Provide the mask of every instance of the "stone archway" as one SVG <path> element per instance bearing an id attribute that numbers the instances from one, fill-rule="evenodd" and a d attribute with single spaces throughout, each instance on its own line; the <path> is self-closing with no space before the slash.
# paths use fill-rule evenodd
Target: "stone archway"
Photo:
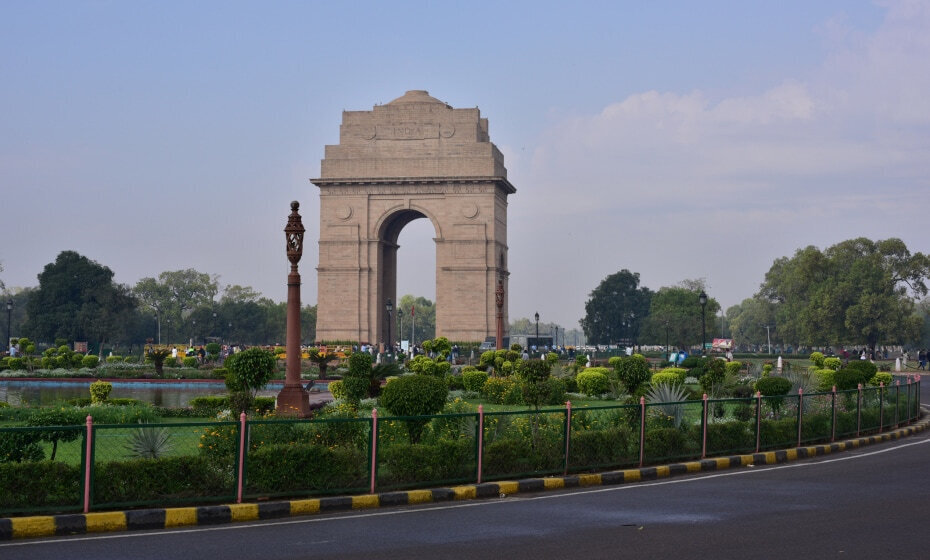
<path id="1" fill-rule="evenodd" d="M 317 337 L 321 341 L 353 341 L 377 343 L 387 340 L 386 300 L 397 301 L 396 285 L 397 239 L 404 226 L 414 219 L 429 219 L 435 230 L 437 334 L 455 341 L 479 341 L 496 334 L 495 290 L 500 279 L 507 288 L 507 196 L 517 191 L 507 180 L 502 154 L 489 140 L 487 119 L 481 117 L 478 109 L 455 109 L 421 91 L 412 91 L 385 105 L 375 106 L 372 111 L 344 111 L 339 144 L 326 146 L 320 178 L 311 180 L 320 190 L 320 218 Z M 507 325 L 507 304 L 505 296 L 504 321 Z"/>

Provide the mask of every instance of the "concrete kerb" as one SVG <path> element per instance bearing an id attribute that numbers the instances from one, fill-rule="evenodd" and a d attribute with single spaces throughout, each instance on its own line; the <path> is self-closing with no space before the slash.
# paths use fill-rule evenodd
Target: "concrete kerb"
<path id="1" fill-rule="evenodd" d="M 331 497 L 270 502 L 102 512 L 46 516 L 0 518 L 0 542 L 21 538 L 33 538 L 107 532 L 212 525 L 361 509 L 476 499 L 498 498 L 513 494 L 570 488 L 620 484 L 665 478 L 698 472 L 713 471 L 756 465 L 769 465 L 830 454 L 882 442 L 900 439 L 926 430 L 930 424 L 930 410 L 922 409 L 922 418 L 912 425 L 877 434 L 830 443 L 757 453 L 719 457 L 666 465 L 595 473 L 494 482 L 445 488 L 425 489 L 352 496 Z"/>

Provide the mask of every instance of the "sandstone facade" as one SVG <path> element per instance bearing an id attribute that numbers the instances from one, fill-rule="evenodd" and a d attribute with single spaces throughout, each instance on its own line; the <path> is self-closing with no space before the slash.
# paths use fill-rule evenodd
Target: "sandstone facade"
<path id="1" fill-rule="evenodd" d="M 348 340 L 376 343 L 388 341 L 388 329 L 396 333 L 396 323 L 388 324 L 385 304 L 389 298 L 397 305 L 396 274 L 397 239 L 403 227 L 414 219 L 429 218 L 435 231 L 436 265 L 437 335 L 456 341 L 479 341 L 496 333 L 495 289 L 500 278 L 507 289 L 507 195 L 517 192 L 507 179 L 502 154 L 489 139 L 487 118 L 482 118 L 477 108 L 455 109 L 425 92 L 414 90 L 385 105 L 376 106 L 370 111 L 344 111 L 339 145 L 326 146 L 320 177 L 310 181 L 320 188 L 320 218 L 317 337 L 321 341 Z M 503 324 L 507 325 L 507 299 L 505 295 Z"/>

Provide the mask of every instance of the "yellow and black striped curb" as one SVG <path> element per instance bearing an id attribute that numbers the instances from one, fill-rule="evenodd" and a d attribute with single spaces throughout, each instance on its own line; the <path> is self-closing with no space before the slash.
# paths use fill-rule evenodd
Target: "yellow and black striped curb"
<path id="1" fill-rule="evenodd" d="M 511 494 L 570 488 L 620 484 L 653 480 L 691 473 L 721 470 L 750 465 L 769 465 L 830 454 L 882 442 L 900 439 L 926 430 L 930 422 L 929 416 L 912 425 L 884 433 L 827 444 L 815 445 L 775 451 L 722 457 L 659 466 L 586 474 L 494 482 L 445 488 L 414 490 L 355 496 L 332 497 L 274 502 L 137 510 L 46 516 L 0 518 L 0 541 L 15 539 L 133 530 L 156 529 L 224 524 L 234 522 L 261 520 L 371 508 L 501 497 Z"/>

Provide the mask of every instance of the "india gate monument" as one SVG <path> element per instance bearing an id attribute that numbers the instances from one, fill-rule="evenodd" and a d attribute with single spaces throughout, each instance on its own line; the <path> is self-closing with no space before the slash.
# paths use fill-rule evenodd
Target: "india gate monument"
<path id="1" fill-rule="evenodd" d="M 490 140 L 487 118 L 481 118 L 479 108 L 455 108 L 416 89 L 384 105 L 375 105 L 371 111 L 343 111 L 338 145 L 326 145 L 320 178 L 310 180 L 320 189 L 317 341 L 387 342 L 396 326 L 386 310 L 387 301 L 397 302 L 397 257 L 399 232 L 415 219 L 429 219 L 435 233 L 436 334 L 452 341 L 480 341 L 495 334 L 498 309 L 494 296 L 500 285 L 507 295 L 507 197 L 517 191 L 508 180 L 502 154 Z M 503 304 L 503 325 L 508 325 L 506 295 Z"/>

